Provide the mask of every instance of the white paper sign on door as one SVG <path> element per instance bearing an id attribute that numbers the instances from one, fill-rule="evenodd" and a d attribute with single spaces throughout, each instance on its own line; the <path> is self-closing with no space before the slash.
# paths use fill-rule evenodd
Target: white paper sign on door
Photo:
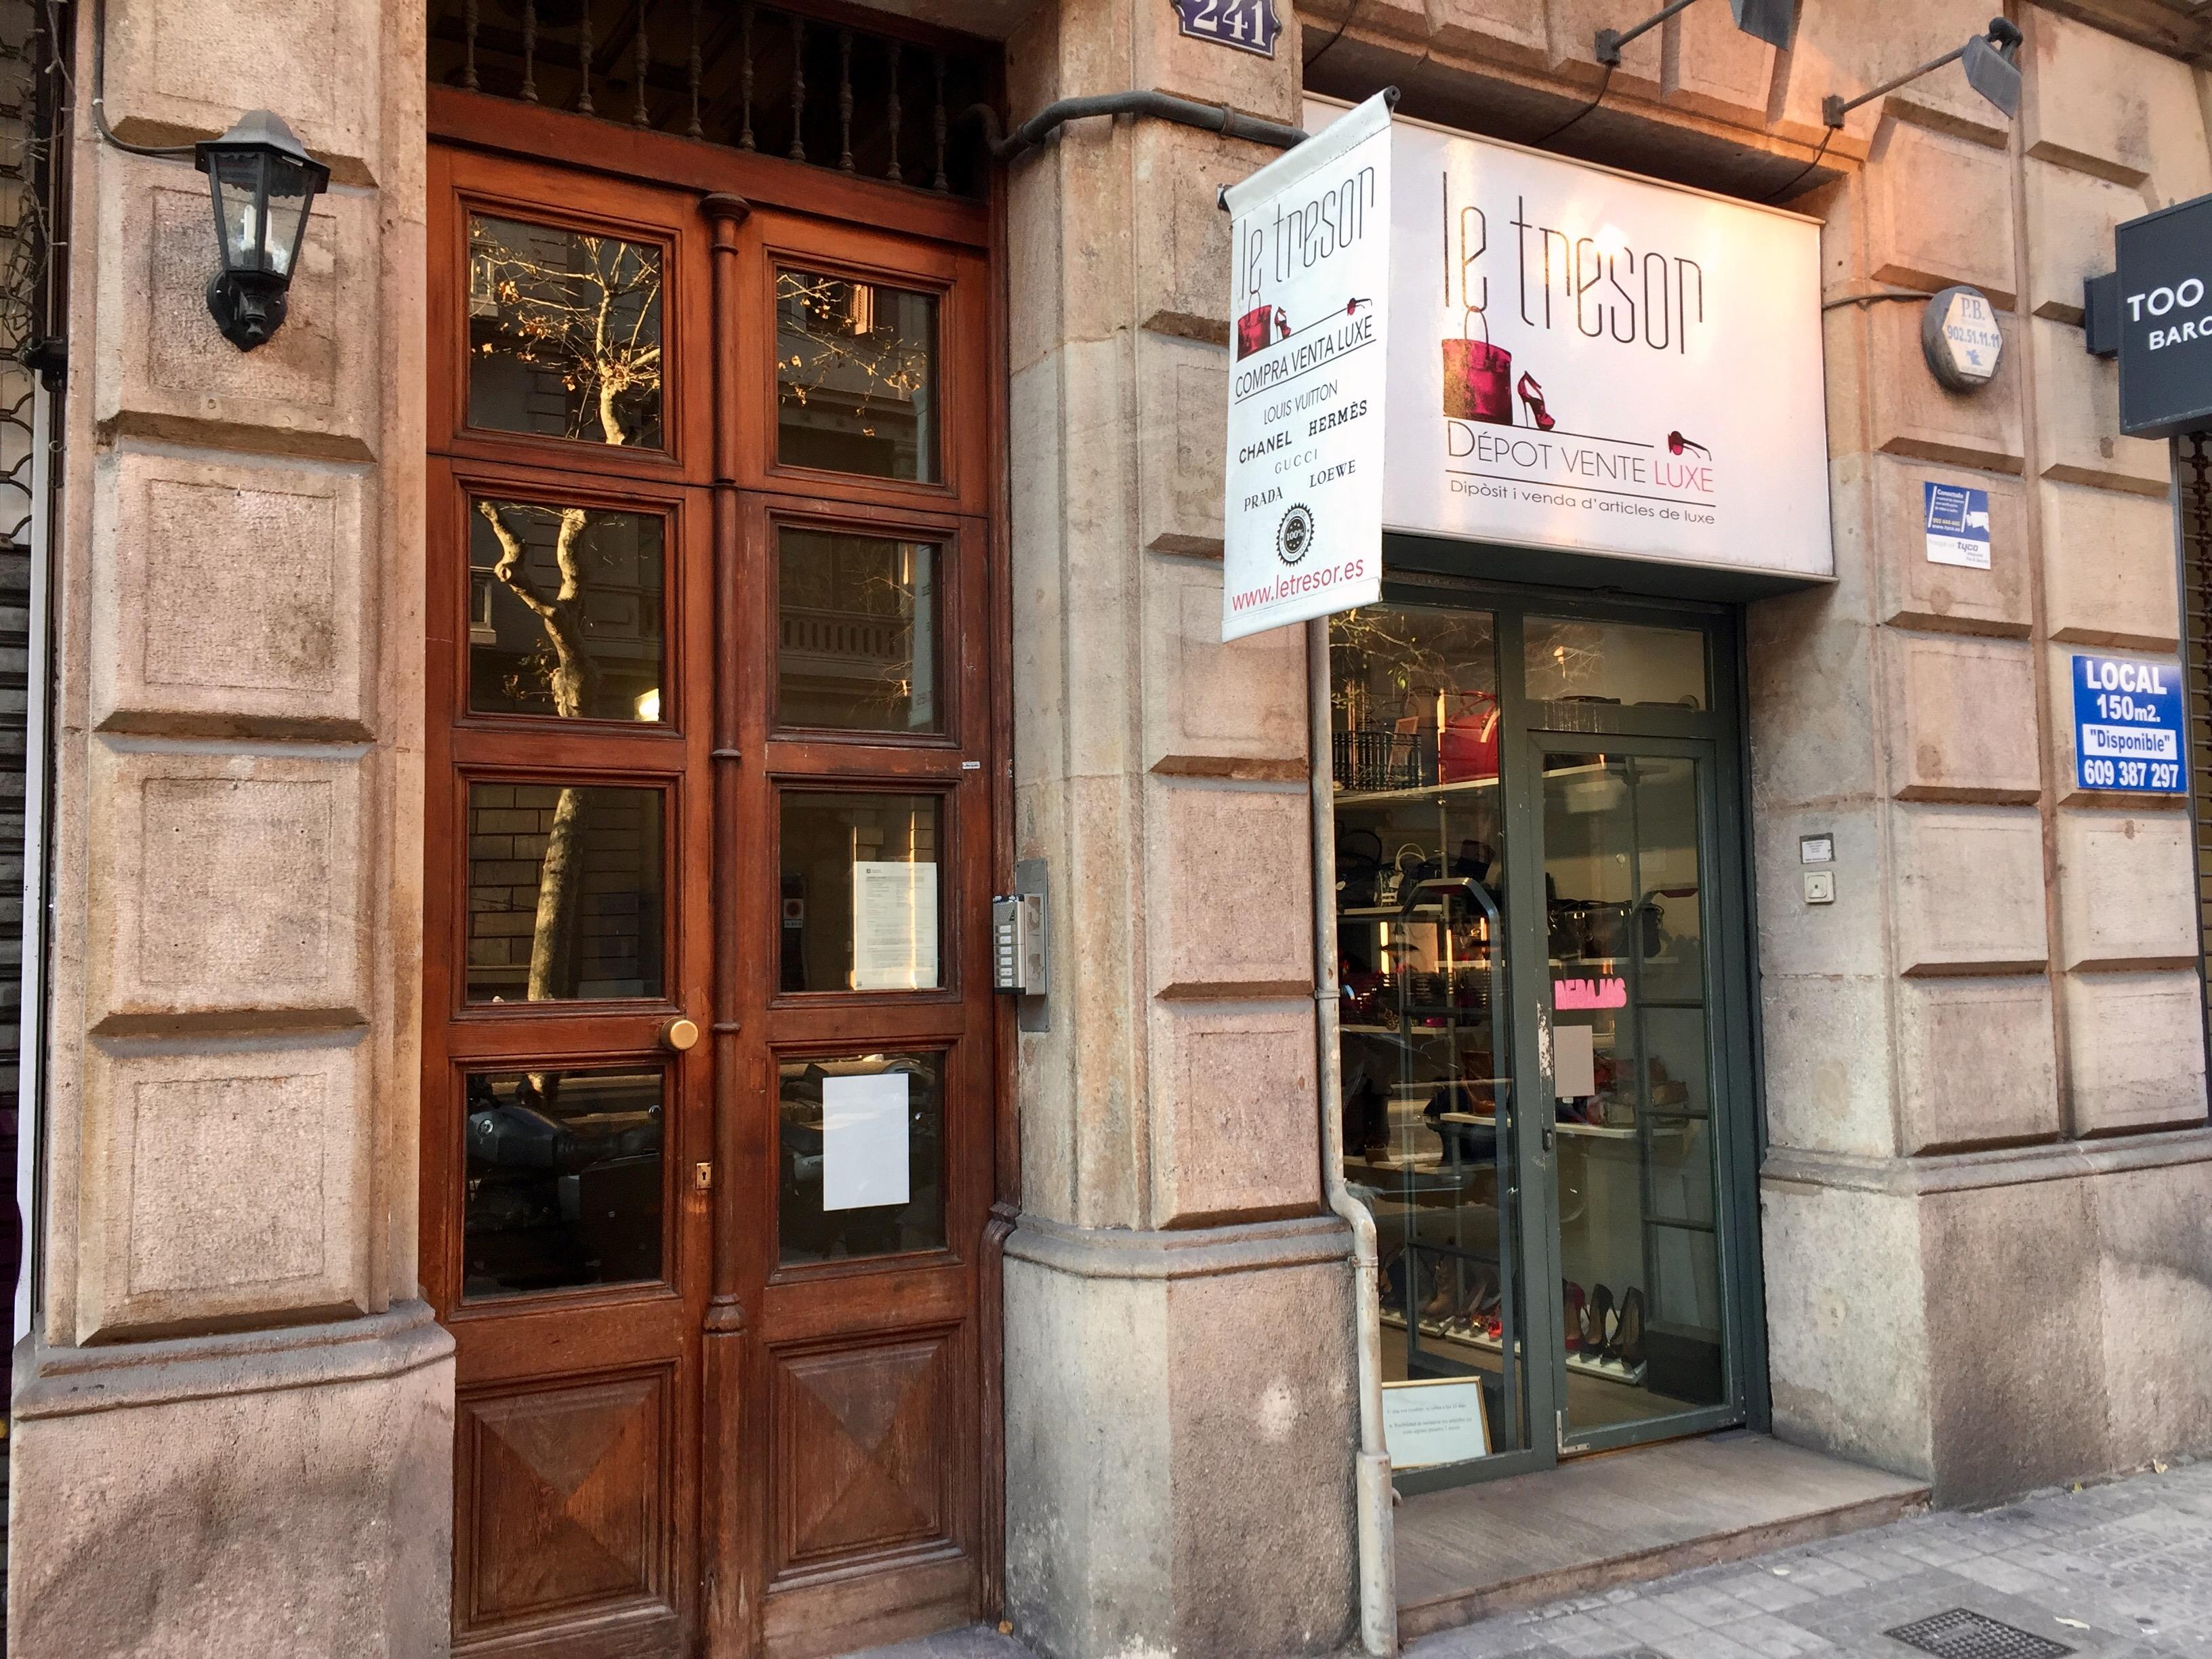
<path id="1" fill-rule="evenodd" d="M 906 1204 L 909 1199 L 909 1077 L 904 1072 L 823 1078 L 823 1209 L 831 1211 Z"/>
<path id="2" fill-rule="evenodd" d="M 853 947 L 852 988 L 856 990 L 935 988 L 939 984 L 937 866 L 926 862 L 862 860 L 853 864 Z"/>
<path id="3" fill-rule="evenodd" d="M 1383 439 L 1391 228 L 1390 111 L 1380 94 L 1225 192 L 1233 221 L 1232 354 L 1224 491 L 1224 641 L 1376 601 L 1380 592 Z"/>

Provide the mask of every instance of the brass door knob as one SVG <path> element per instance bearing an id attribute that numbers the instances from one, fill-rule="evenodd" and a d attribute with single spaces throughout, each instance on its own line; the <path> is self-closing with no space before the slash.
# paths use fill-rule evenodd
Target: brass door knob
<path id="1" fill-rule="evenodd" d="M 659 1040 L 665 1048 L 676 1053 L 687 1052 L 697 1044 L 700 1037 L 700 1029 L 696 1022 L 687 1018 L 679 1017 L 668 1020 L 660 1030 Z"/>

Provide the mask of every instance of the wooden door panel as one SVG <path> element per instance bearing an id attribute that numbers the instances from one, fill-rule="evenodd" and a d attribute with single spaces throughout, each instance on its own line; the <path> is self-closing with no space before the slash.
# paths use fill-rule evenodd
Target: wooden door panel
<path id="1" fill-rule="evenodd" d="M 947 1334 L 909 1334 L 875 1346 L 771 1352 L 771 1412 L 776 1490 L 774 1569 L 779 1578 L 796 1568 L 817 1569 L 884 1553 L 891 1547 L 946 1540 L 951 1477 L 946 1461 L 953 1363 Z"/>
<path id="2" fill-rule="evenodd" d="M 674 1614 L 669 1596 L 672 1548 L 669 1471 L 673 1426 L 672 1370 L 663 1367 L 573 1386 L 510 1394 L 464 1395 L 457 1406 L 467 1602 L 461 1626 L 466 1635 L 544 1615 L 647 1603 Z"/>

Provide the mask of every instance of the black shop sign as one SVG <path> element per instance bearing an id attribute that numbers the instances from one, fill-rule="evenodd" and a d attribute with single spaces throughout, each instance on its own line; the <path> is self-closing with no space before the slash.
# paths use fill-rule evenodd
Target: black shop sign
<path id="1" fill-rule="evenodd" d="M 2118 325 L 2121 430 L 2129 435 L 2161 438 L 2212 427 L 2212 194 L 2123 223 L 2116 229 L 2117 279 L 2112 284 L 2107 318 Z"/>

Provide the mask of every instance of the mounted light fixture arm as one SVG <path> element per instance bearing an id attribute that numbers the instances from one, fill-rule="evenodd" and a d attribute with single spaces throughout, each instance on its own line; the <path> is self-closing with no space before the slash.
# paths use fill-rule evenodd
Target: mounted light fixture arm
<path id="1" fill-rule="evenodd" d="M 1794 27 L 1796 0 L 1729 0 L 1736 28 L 1784 50 L 1790 45 Z M 1626 31 L 1602 29 L 1595 36 L 1595 61 L 1609 68 L 1618 68 L 1622 61 L 1622 49 L 1629 43 L 1687 9 L 1696 0 L 1676 0 Z"/>
<path id="2" fill-rule="evenodd" d="M 2008 118 L 2017 112 L 2021 81 L 2016 58 L 2023 37 L 2018 27 L 2002 17 L 1994 17 L 1984 35 L 1974 37 L 1957 49 L 1930 60 L 1847 101 L 1832 94 L 1822 101 L 1823 121 L 1829 129 L 1842 128 L 1850 112 L 1954 61 L 1964 60 L 1969 85 Z"/>

